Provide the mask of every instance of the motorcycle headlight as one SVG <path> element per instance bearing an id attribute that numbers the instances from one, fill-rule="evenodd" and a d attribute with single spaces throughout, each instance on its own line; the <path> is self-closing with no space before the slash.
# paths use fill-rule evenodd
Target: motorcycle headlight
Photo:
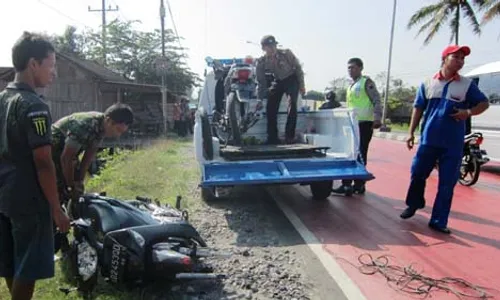
<path id="1" fill-rule="evenodd" d="M 90 278 L 96 273 L 98 260 L 97 253 L 96 249 L 94 249 L 85 239 L 77 245 L 77 258 L 78 274 L 82 277 L 83 281 L 87 281 Z"/>

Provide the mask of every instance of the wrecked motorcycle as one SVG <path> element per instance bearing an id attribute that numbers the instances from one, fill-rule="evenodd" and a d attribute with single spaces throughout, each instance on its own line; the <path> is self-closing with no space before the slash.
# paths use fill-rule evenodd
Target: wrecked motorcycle
<path id="1" fill-rule="evenodd" d="M 95 289 L 99 272 L 109 283 L 120 286 L 144 286 L 155 282 L 169 280 L 224 279 L 224 274 L 214 274 L 212 268 L 204 262 L 204 258 L 223 255 L 208 248 L 205 242 L 194 227 L 188 221 L 188 213 L 180 210 L 180 196 L 177 200 L 176 208 L 139 196 L 135 200 L 125 201 L 107 197 L 103 194 L 84 194 L 77 204 L 79 219 L 72 221 L 74 241 L 62 243 L 69 246 L 61 248 L 64 258 L 68 263 L 71 276 L 76 279 L 78 291 L 88 295 Z"/>

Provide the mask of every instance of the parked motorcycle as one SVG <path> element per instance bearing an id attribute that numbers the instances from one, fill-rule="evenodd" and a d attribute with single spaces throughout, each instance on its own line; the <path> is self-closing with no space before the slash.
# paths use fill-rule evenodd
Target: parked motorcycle
<path id="1" fill-rule="evenodd" d="M 147 198 L 139 197 L 129 202 L 107 197 L 102 194 L 86 194 L 80 198 L 78 205 L 80 219 L 72 221 L 74 239 L 67 249 L 63 249 L 63 254 L 70 267 L 71 274 L 77 281 L 78 290 L 86 295 L 91 294 L 96 284 L 99 273 L 112 284 L 120 286 L 147 285 L 155 282 L 169 280 L 218 279 L 224 278 L 224 274 L 214 274 L 212 268 L 204 263 L 204 258 L 222 255 L 210 249 L 193 226 L 188 223 L 188 213 L 180 210 L 180 197 L 176 204 L 176 208 L 166 206 Z"/>
<path id="2" fill-rule="evenodd" d="M 218 61 L 206 58 L 213 66 L 214 72 L 219 85 L 223 85 L 223 97 L 217 94 L 216 98 L 221 97 L 224 103 L 219 103 L 221 99 L 216 99 L 216 109 L 213 113 L 212 123 L 214 131 L 214 135 L 226 144 L 231 140 L 236 145 L 241 144 L 241 136 L 257 123 L 261 117 L 262 103 L 256 96 L 257 83 L 255 71 L 255 67 L 252 64 L 243 62 L 236 62 L 230 65 L 225 65 Z"/>
<path id="3" fill-rule="evenodd" d="M 480 147 L 484 139 L 482 133 L 478 132 L 475 132 L 465 136 L 464 147 L 462 162 L 460 169 L 460 174 L 459 183 L 465 186 L 472 186 L 478 181 L 481 170 L 480 167 L 491 160 L 486 156 L 487 152 Z"/>

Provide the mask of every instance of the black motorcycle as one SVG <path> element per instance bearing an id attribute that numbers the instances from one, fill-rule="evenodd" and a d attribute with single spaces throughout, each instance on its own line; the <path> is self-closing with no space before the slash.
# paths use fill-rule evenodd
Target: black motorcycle
<path id="1" fill-rule="evenodd" d="M 484 139 L 482 133 L 478 132 L 475 132 L 465 136 L 462 163 L 460 169 L 460 173 L 459 184 L 466 186 L 472 186 L 478 181 L 481 170 L 481 166 L 490 161 L 487 156 L 487 152 L 480 147 Z"/>
<path id="2" fill-rule="evenodd" d="M 80 198 L 77 206 L 80 218 L 72 222 L 74 240 L 70 243 L 64 241 L 62 249 L 64 258 L 69 264 L 70 273 L 77 283 L 78 290 L 87 295 L 91 294 L 96 284 L 99 273 L 110 283 L 121 286 L 145 286 L 156 282 L 168 280 L 223 279 L 223 274 L 214 274 L 212 268 L 204 263 L 204 258 L 220 255 L 208 248 L 205 242 L 194 227 L 188 221 L 187 211 L 180 211 L 180 196 L 177 201 L 176 208 L 166 206 L 143 197 L 137 197 L 136 200 L 124 201 L 108 197 L 103 194 L 86 194 Z"/>

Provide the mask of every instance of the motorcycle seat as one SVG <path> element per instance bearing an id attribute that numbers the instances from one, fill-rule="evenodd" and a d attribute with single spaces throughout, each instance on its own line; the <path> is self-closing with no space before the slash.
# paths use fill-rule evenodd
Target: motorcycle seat
<path id="1" fill-rule="evenodd" d="M 464 143 L 465 141 L 466 143 L 471 141 L 472 139 L 477 138 L 483 136 L 479 133 L 476 132 L 472 133 L 465 135 L 464 139 Z"/>
<path id="2" fill-rule="evenodd" d="M 112 231 L 125 228 L 148 225 L 157 225 L 161 223 L 153 218 L 150 214 L 139 209 L 123 201 L 109 198 L 104 199 L 91 199 L 87 208 L 86 217 L 90 218 L 92 221 L 104 235 Z"/>

